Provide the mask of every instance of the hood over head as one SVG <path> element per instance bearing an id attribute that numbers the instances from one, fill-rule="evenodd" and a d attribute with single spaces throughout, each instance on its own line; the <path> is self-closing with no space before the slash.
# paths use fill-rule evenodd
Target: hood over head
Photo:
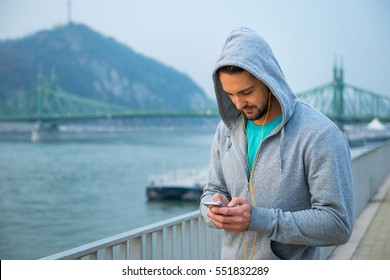
<path id="1" fill-rule="evenodd" d="M 224 93 L 223 89 L 218 76 L 218 69 L 224 66 L 237 66 L 249 72 L 254 76 L 261 81 L 270 89 L 281 105 L 283 117 L 282 123 L 285 124 L 292 115 L 298 99 L 287 84 L 283 73 L 271 49 L 265 40 L 249 28 L 243 27 L 231 32 L 224 45 L 215 66 L 213 74 L 213 79 L 218 107 L 221 118 L 228 128 L 233 128 L 238 125 L 237 119 L 240 119 L 241 112 L 236 107 L 227 94 Z"/>

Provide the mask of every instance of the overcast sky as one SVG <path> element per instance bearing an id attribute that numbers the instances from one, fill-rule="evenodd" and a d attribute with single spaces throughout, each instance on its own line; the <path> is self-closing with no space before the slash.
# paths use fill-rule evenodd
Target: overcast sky
<path id="1" fill-rule="evenodd" d="M 176 0 L 71 0 L 71 18 L 73 22 L 86 24 L 93 29 L 130 47 L 137 52 L 146 55 L 187 74 L 210 95 L 214 95 L 211 75 L 217 55 L 230 31 L 240 26 L 247 26 L 255 30 L 269 42 L 279 62 L 292 89 L 299 92 L 332 80 L 332 68 L 335 56 L 342 57 L 346 82 L 381 94 L 390 95 L 390 1 L 384 0 L 296 0 L 292 1 L 282 0 L 198 0 L 194 1 Z M 68 0 L 0 0 L 0 39 L 20 38 L 40 30 L 53 28 L 68 21 Z"/>

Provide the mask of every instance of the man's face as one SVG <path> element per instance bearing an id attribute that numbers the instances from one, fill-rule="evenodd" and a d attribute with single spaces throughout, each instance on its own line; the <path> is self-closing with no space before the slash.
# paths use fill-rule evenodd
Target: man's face
<path id="1" fill-rule="evenodd" d="M 219 78 L 221 82 L 223 89 L 235 105 L 238 110 L 242 111 L 248 120 L 253 120 L 254 123 L 258 125 L 262 124 L 263 118 L 266 115 L 268 107 L 268 100 L 270 92 L 266 85 L 246 71 L 242 71 L 244 72 L 230 74 L 221 72 L 219 74 Z"/>

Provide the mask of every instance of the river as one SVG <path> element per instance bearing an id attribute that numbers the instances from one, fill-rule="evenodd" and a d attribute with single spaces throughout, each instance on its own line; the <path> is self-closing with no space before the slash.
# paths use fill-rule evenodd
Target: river
<path id="1" fill-rule="evenodd" d="M 179 129 L 172 129 L 145 131 L 135 131 L 102 137 L 81 137 L 79 132 L 76 137 L 56 141 L 33 143 L 27 140 L 14 140 L 0 139 L 0 259 L 36 259 L 135 228 L 198 209 L 198 202 L 148 202 L 145 192 L 145 188 L 151 176 L 179 171 L 199 170 L 207 167 L 214 129 L 187 130 L 183 127 Z"/>

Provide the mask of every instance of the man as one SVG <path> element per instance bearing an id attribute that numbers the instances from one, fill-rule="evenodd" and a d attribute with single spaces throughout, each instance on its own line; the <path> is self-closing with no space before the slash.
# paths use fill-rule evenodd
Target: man
<path id="1" fill-rule="evenodd" d="M 350 151 L 347 141 L 338 127 L 318 111 L 299 100 L 289 87 L 280 67 L 267 43 L 253 31 L 247 28 L 241 28 L 232 32 L 225 44 L 216 65 L 213 76 L 218 107 L 221 119 L 214 138 L 210 163 L 208 183 L 202 196 L 200 209 L 207 225 L 225 230 L 222 248 L 222 259 L 320 259 L 319 247 L 345 243 L 351 235 L 353 220 L 352 208 L 353 188 Z M 224 207 L 205 207 L 204 202 L 220 201 Z"/>

